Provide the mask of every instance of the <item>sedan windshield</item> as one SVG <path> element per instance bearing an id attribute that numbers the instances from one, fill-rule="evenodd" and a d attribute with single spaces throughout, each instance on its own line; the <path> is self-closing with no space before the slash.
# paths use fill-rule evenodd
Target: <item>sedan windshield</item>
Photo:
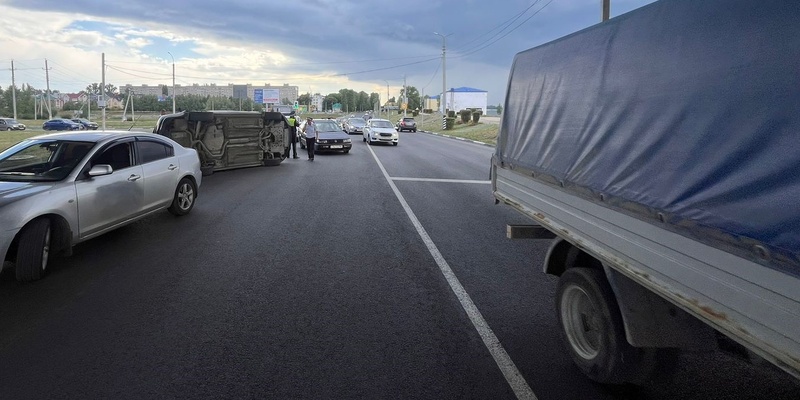
<path id="1" fill-rule="evenodd" d="M 85 142 L 42 139 L 38 140 L 26 140 L 0 153 L 0 181 L 59 181 L 65 178 L 80 162 L 95 144 L 91 142 Z"/>
<path id="2" fill-rule="evenodd" d="M 348 122 L 350 125 L 358 127 L 362 127 L 366 125 L 366 121 L 364 119 L 360 118 L 350 118 Z"/>
<path id="3" fill-rule="evenodd" d="M 374 128 L 393 128 L 393 125 L 388 121 L 371 121 L 371 126 Z"/>
<path id="4" fill-rule="evenodd" d="M 318 132 L 341 132 L 341 128 L 332 120 L 320 120 L 315 122 L 316 127 Z"/>

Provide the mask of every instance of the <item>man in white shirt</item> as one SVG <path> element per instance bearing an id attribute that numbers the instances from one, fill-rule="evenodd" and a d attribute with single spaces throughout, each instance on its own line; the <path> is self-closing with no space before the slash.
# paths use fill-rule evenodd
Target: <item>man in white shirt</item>
<path id="1" fill-rule="evenodd" d="M 306 146 L 308 150 L 308 156 L 310 161 L 314 161 L 314 152 L 317 134 L 316 127 L 312 119 L 314 118 L 308 117 L 306 123 L 303 128 L 303 133 L 305 133 L 306 139 Z"/>

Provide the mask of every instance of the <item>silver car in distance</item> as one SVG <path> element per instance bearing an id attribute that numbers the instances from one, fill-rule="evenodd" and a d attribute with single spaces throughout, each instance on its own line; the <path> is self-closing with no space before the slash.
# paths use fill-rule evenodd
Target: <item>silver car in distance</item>
<path id="1" fill-rule="evenodd" d="M 188 214 L 193 208 L 202 177 L 198 153 L 162 136 L 146 133 L 108 131 L 102 132 L 83 132 L 39 135 L 25 140 L 0 153 L 0 260 L 3 266 L 14 266 L 18 281 L 31 281 L 44 277 L 51 253 L 69 255 L 74 245 L 165 209 L 178 216 Z"/>

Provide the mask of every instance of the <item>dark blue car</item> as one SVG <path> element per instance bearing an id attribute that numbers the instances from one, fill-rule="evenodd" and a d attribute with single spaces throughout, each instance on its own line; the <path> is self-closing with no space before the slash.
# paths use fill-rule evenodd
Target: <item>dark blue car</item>
<path id="1" fill-rule="evenodd" d="M 71 120 L 71 121 L 82 125 L 84 130 L 97 130 L 99 126 L 98 125 L 97 123 L 87 120 L 89 119 L 81 118 L 76 118 Z"/>
<path id="2" fill-rule="evenodd" d="M 67 119 L 57 118 L 59 119 L 52 119 L 48 121 L 44 122 L 42 126 L 43 130 L 65 131 L 76 130 L 81 130 L 83 126 L 82 124 L 76 123 Z"/>

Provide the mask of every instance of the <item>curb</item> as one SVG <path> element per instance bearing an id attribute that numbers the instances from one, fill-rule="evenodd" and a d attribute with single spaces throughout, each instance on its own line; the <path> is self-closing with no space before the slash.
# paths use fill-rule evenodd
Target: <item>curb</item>
<path id="1" fill-rule="evenodd" d="M 472 140 L 460 137 L 433 132 L 423 130 L 419 130 L 418 132 L 452 139 L 468 142 L 485 146 L 493 148 L 497 146 L 489 143 Z"/>

